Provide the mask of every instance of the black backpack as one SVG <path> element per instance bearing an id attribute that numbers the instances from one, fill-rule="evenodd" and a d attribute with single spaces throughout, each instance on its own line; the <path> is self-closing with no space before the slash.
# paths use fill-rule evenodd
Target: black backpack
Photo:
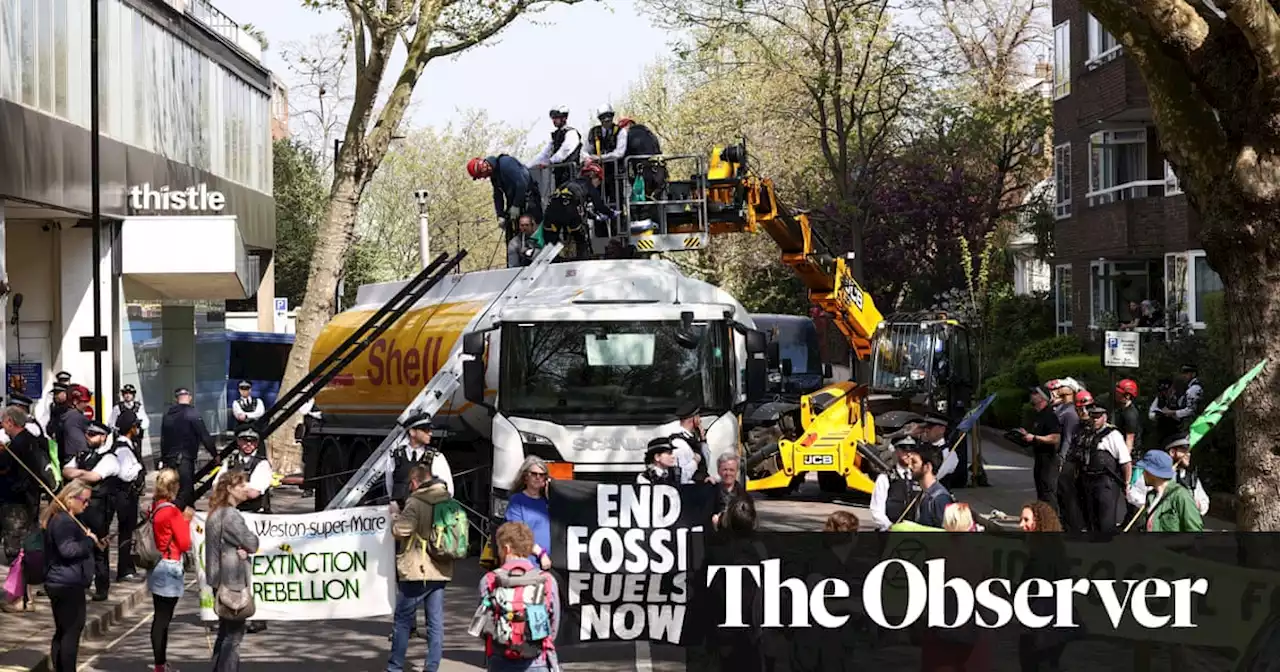
<path id="1" fill-rule="evenodd" d="M 627 146 L 625 152 L 627 156 L 645 156 L 658 155 L 662 153 L 661 147 L 657 138 L 649 128 L 642 124 L 633 123 L 627 126 Z"/>
<path id="2" fill-rule="evenodd" d="M 569 182 L 554 192 L 548 204 L 544 218 L 544 228 L 548 231 L 554 233 L 560 233 L 579 230 L 582 225 L 585 204 L 587 200 L 585 188 L 581 182 L 575 180 Z"/>

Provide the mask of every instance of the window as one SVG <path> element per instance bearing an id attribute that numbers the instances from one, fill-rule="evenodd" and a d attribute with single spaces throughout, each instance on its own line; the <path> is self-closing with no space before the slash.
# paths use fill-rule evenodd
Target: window
<path id="1" fill-rule="evenodd" d="M 1090 207 L 1120 200 L 1146 197 L 1148 186 L 1164 186 L 1164 180 L 1147 181 L 1146 156 L 1146 129 L 1135 129 L 1097 132 L 1090 137 L 1089 173 L 1090 182 L 1088 200 Z"/>
<path id="2" fill-rule="evenodd" d="M 1072 293 L 1072 265 L 1059 265 L 1054 268 L 1054 288 L 1056 321 L 1058 334 L 1065 334 L 1070 332 L 1073 326 Z"/>
<path id="3" fill-rule="evenodd" d="M 1191 314 L 1193 325 L 1197 328 L 1204 328 L 1207 316 L 1206 302 L 1210 295 L 1220 295 L 1224 287 L 1219 276 L 1210 266 L 1204 253 L 1196 252 L 1191 254 L 1194 271 L 1192 279 L 1193 283 Z"/>
<path id="4" fill-rule="evenodd" d="M 54 27 L 54 104 L 51 112 L 62 118 L 69 118 L 68 91 L 68 60 L 72 52 L 68 37 L 68 27 L 67 0 L 55 0 L 53 13 Z"/>
<path id="5" fill-rule="evenodd" d="M 1090 69 L 1097 67 L 1113 59 L 1119 55 L 1121 47 L 1117 40 L 1105 30 L 1095 17 L 1088 15 L 1088 32 L 1089 58 L 1086 63 Z"/>
<path id="6" fill-rule="evenodd" d="M 38 92 L 38 108 L 51 113 L 54 108 L 53 94 L 54 90 L 54 41 L 53 10 L 52 3 L 47 0 L 41 0 L 37 4 L 39 8 L 38 19 L 38 59 L 37 70 Z"/>
<path id="7" fill-rule="evenodd" d="M 1055 216 L 1058 220 L 1071 216 L 1071 149 L 1070 144 L 1063 144 L 1054 147 L 1055 207 Z"/>
<path id="8" fill-rule="evenodd" d="M 21 70 L 19 55 L 19 7 L 18 0 L 0 0 L 0 98 L 17 101 L 18 95 L 17 83 Z"/>
<path id="9" fill-rule="evenodd" d="M 1053 95 L 1054 100 L 1067 96 L 1070 92 L 1071 77 L 1070 66 L 1070 21 L 1065 21 L 1054 27 Z"/>
<path id="10" fill-rule="evenodd" d="M 37 28 L 36 19 L 36 0 L 22 0 L 20 24 L 20 41 L 19 51 L 22 63 L 21 78 L 21 103 L 34 107 L 37 103 L 37 68 L 36 57 L 37 49 L 36 32 Z"/>
<path id="11" fill-rule="evenodd" d="M 1165 187 L 1165 196 L 1171 196 L 1183 193 L 1178 176 L 1173 170 L 1170 163 L 1166 160 L 1164 163 Z"/>

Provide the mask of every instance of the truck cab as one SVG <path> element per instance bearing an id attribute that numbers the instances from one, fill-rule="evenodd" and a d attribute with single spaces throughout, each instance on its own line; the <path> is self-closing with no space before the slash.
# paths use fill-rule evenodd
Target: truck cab
<path id="1" fill-rule="evenodd" d="M 927 312 L 889 315 L 879 326 L 873 339 L 873 351 L 871 365 L 871 410 L 881 428 L 894 428 L 893 421 L 881 422 L 881 416 L 892 411 L 907 411 L 916 413 L 939 412 L 957 421 L 966 414 L 976 388 L 976 370 L 969 333 L 961 323 L 943 313 Z"/>

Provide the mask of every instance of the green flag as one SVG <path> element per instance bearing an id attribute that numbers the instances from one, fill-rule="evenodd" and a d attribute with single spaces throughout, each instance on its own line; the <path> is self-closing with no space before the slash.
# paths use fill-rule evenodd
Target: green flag
<path id="1" fill-rule="evenodd" d="M 1189 448 L 1194 447 L 1221 419 L 1223 415 L 1230 405 L 1253 379 L 1258 376 L 1269 360 L 1264 360 L 1230 386 L 1216 399 L 1194 420 L 1189 430 Z"/>
<path id="2" fill-rule="evenodd" d="M 542 225 L 540 225 L 530 237 L 535 243 L 538 248 L 541 248 L 545 246 L 544 235 L 544 230 Z"/>

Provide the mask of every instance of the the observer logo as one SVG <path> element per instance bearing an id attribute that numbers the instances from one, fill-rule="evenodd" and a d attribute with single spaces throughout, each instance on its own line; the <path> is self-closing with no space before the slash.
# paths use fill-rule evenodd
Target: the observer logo
<path id="1" fill-rule="evenodd" d="M 964 578 L 947 577 L 945 559 L 925 561 L 925 572 L 906 560 L 895 558 L 878 563 L 866 576 L 861 597 L 865 614 L 881 627 L 894 630 L 908 628 L 925 618 L 929 627 L 952 629 L 973 625 L 989 629 L 1002 628 L 1015 620 L 1026 628 L 1070 628 L 1078 625 L 1074 620 L 1076 598 L 1097 597 L 1113 627 L 1117 628 L 1127 615 L 1145 629 L 1194 628 L 1193 613 L 1194 595 L 1206 596 L 1210 582 L 1204 578 L 1115 580 L 1111 579 L 1029 579 L 1015 584 L 1007 579 L 989 578 L 972 587 Z M 842 627 L 851 617 L 829 613 L 827 599 L 844 600 L 852 597 L 849 583 L 840 578 L 822 578 L 810 589 L 801 578 L 780 579 L 781 560 L 771 559 L 756 565 L 709 566 L 708 585 L 723 571 L 725 579 L 726 618 L 721 627 L 746 627 L 743 611 L 743 580 L 748 574 L 762 592 L 762 627 Z M 885 595 L 905 591 L 905 610 L 892 620 L 886 614 Z M 781 617 L 781 591 L 791 593 L 791 618 L 785 624 Z M 895 568 L 901 590 L 889 590 L 885 573 Z M 1052 614 L 1044 615 L 1046 603 L 1052 601 Z"/>

